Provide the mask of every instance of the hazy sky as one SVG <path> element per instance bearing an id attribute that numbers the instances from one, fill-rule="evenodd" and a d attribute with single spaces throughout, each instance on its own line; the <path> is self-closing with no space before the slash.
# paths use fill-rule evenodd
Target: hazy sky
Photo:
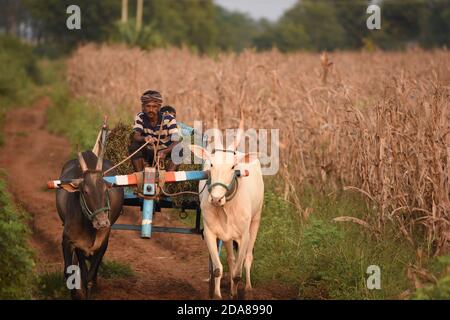
<path id="1" fill-rule="evenodd" d="M 294 5 L 298 0 L 215 0 L 215 2 L 223 7 L 230 10 L 235 10 L 247 13 L 252 17 L 258 19 L 263 17 L 273 21 L 277 19 L 282 15 L 284 11 Z"/>

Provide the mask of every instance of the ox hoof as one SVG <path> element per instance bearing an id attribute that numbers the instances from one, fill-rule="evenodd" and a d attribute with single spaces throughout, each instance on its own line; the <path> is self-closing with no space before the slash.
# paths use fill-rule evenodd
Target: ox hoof
<path id="1" fill-rule="evenodd" d="M 71 290 L 71 299 L 74 300 L 83 300 L 84 298 L 83 292 L 81 290 L 77 290 L 73 289 L 75 290 Z"/>
<path id="2" fill-rule="evenodd" d="M 252 300 L 254 299 L 253 290 L 251 289 L 245 288 L 244 293 L 244 299 L 247 300 Z"/>
<path id="3" fill-rule="evenodd" d="M 86 299 L 88 300 L 92 299 L 93 294 L 97 291 L 96 288 L 96 282 L 92 281 L 89 281 L 87 285 L 87 290 Z"/>

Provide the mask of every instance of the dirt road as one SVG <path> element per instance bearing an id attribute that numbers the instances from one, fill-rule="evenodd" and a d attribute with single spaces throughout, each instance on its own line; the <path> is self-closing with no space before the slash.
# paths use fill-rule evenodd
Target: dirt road
<path id="1" fill-rule="evenodd" d="M 48 98 L 43 98 L 30 108 L 19 108 L 8 112 L 5 124 L 5 144 L 1 150 L 0 165 L 7 173 L 8 186 L 16 201 L 33 216 L 31 225 L 33 233 L 30 242 L 37 253 L 37 271 L 63 271 L 61 244 L 62 226 L 56 212 L 54 191 L 46 191 L 46 181 L 58 177 L 63 164 L 70 158 L 70 145 L 66 139 L 50 134 L 46 129 L 45 111 L 49 104 Z M 167 234 L 154 234 L 151 240 L 140 239 L 139 233 L 129 231 L 112 231 L 105 259 L 117 261 L 130 265 L 136 275 L 126 279 L 99 279 L 99 291 L 93 298 L 98 299 L 208 299 L 208 284 L 205 280 L 208 276 L 208 258 L 206 246 L 200 236 Z M 278 284 L 254 286 L 254 299 L 287 299 L 295 297 L 295 290 Z M 133 208 L 127 208 L 117 223 L 139 223 L 139 213 Z M 173 224 L 168 214 L 164 213 L 155 216 L 155 224 Z M 228 275 L 222 279 L 224 297 L 228 297 Z"/>

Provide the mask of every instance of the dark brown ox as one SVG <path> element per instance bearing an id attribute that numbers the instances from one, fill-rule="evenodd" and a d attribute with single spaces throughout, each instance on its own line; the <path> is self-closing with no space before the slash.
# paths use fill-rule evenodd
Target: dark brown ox
<path id="1" fill-rule="evenodd" d="M 56 204 L 58 213 L 64 225 L 62 240 L 62 246 L 64 258 L 64 273 L 65 279 L 74 274 L 67 271 L 69 266 L 78 264 L 81 277 L 81 289 L 71 289 L 72 299 L 90 298 L 92 288 L 96 286 L 98 268 L 107 249 L 111 227 L 118 218 L 122 210 L 124 194 L 122 188 L 112 187 L 103 179 L 103 171 L 113 167 L 108 160 L 103 160 L 103 152 L 97 157 L 91 150 L 78 154 L 78 159 L 68 161 L 64 166 L 61 173 L 60 180 L 64 181 L 71 180 L 73 183 L 61 185 L 62 189 L 58 189 L 56 193 Z M 111 170 L 107 175 L 116 175 L 115 171 Z"/>

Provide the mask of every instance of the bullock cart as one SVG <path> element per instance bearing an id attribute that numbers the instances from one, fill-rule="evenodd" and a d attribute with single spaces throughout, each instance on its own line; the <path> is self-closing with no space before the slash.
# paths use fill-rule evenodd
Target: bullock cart
<path id="1" fill-rule="evenodd" d="M 199 200 L 194 201 L 182 202 L 180 213 L 180 217 L 186 217 L 189 211 L 195 211 L 195 225 L 191 227 L 161 226 L 153 224 L 153 217 L 156 212 L 160 212 L 162 208 L 175 208 L 172 196 L 166 192 L 164 186 L 167 184 L 188 181 L 209 180 L 209 171 L 166 171 L 157 167 L 146 167 L 142 172 L 136 172 L 126 175 L 104 176 L 103 179 L 112 187 L 119 187 L 124 189 L 124 206 L 140 207 L 141 223 L 136 225 L 128 224 L 115 224 L 110 227 L 114 230 L 126 230 L 139 232 L 142 239 L 151 239 L 153 232 L 166 233 L 172 233 L 198 235 L 203 235 L 203 231 L 201 227 L 201 209 Z M 71 180 L 49 180 L 47 184 L 48 189 L 57 189 L 75 182 Z M 106 141 L 108 133 L 105 123 L 99 134 L 96 145 L 93 150 L 98 149 L 97 145 L 99 140 L 103 149 L 106 145 Z M 209 260 L 210 278 L 210 295 L 212 298 L 214 287 L 214 278 L 212 266 L 211 256 Z M 236 177 L 245 177 L 249 174 L 247 170 L 235 170 Z M 218 241 L 219 255 L 222 247 L 222 241 Z M 194 129 L 184 126 L 185 131 Z"/>

